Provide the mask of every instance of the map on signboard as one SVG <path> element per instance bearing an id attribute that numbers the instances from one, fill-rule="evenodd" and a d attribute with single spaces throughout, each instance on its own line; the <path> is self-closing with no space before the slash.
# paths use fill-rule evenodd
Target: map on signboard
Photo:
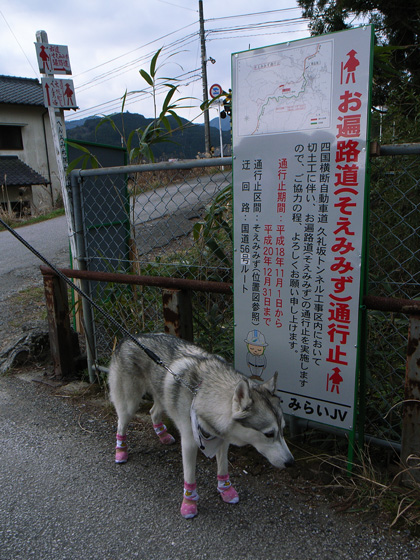
<path id="1" fill-rule="evenodd" d="M 239 136 L 245 136 L 328 128 L 331 120 L 331 102 L 333 41 L 321 41 L 310 45 L 296 46 L 279 50 L 262 49 L 261 54 L 252 53 L 249 57 L 246 52 L 239 54 L 237 76 L 238 99 L 243 117 L 237 124 L 237 132 Z"/>

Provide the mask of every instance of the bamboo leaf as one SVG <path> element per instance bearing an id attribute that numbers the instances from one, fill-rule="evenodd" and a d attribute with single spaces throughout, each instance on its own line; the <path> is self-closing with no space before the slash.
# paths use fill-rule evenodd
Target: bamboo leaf
<path id="1" fill-rule="evenodd" d="M 162 105 L 161 115 L 166 113 L 170 102 L 177 89 L 174 85 L 167 94 Z"/>
<path id="2" fill-rule="evenodd" d="M 169 121 L 167 117 L 163 117 L 162 116 L 161 121 L 168 132 L 172 132 L 171 126 Z"/>
<path id="3" fill-rule="evenodd" d="M 153 87 L 154 83 L 152 78 L 144 69 L 140 69 L 139 72 L 142 77 L 149 85 Z"/>
<path id="4" fill-rule="evenodd" d="M 124 110 L 127 96 L 127 90 L 126 90 L 122 98 L 122 106 L 121 111 L 123 114 Z"/>
<path id="5" fill-rule="evenodd" d="M 152 59 L 150 65 L 150 72 L 151 76 L 155 77 L 156 73 L 156 66 L 158 58 L 161 52 L 162 48 L 160 48 L 155 54 Z"/>
<path id="6" fill-rule="evenodd" d="M 175 120 L 180 128 L 182 129 L 183 128 L 183 124 L 181 119 L 177 113 L 171 109 L 169 109 L 168 112 Z"/>
<path id="7" fill-rule="evenodd" d="M 88 155 L 94 157 L 92 153 L 89 150 L 89 149 L 82 145 L 78 143 L 67 140 L 67 145 L 72 147 L 78 150 L 83 152 Z M 81 156 L 79 157 L 83 157 L 85 156 Z"/>
<path id="8" fill-rule="evenodd" d="M 131 146 L 133 138 L 137 131 L 136 132 L 136 129 L 132 130 L 128 137 L 127 141 L 126 142 L 126 146 L 128 151 L 130 152 L 131 150 Z"/>
<path id="9" fill-rule="evenodd" d="M 84 160 L 85 160 L 86 156 L 84 155 L 80 155 L 80 156 L 76 158 L 70 163 L 69 164 L 67 168 L 67 174 L 69 174 L 75 169 L 80 166 L 78 164 Z M 83 170 L 83 164 L 81 167 L 82 167 Z"/>

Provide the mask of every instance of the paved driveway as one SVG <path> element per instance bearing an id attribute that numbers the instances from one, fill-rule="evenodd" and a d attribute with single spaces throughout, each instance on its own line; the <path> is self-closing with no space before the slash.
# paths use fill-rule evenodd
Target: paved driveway
<path id="1" fill-rule="evenodd" d="M 0 299 L 3 299 L 12 293 L 41 282 L 41 275 L 39 271 L 40 260 L 34 255 L 8 231 L 1 231 L 0 236 Z M 69 247 L 67 231 L 66 218 L 63 216 L 36 224 L 19 228 L 17 232 L 55 265 L 60 267 L 69 266 Z"/>

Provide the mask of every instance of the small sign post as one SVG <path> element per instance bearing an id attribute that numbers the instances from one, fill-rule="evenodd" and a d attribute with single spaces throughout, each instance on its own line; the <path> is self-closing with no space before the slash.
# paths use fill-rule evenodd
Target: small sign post
<path id="1" fill-rule="evenodd" d="M 44 95 L 45 105 L 48 109 L 61 189 L 67 222 L 70 246 L 72 255 L 76 255 L 74 232 L 71 217 L 71 210 L 67 185 L 66 170 L 68 165 L 65 141 L 66 134 L 63 108 L 77 108 L 74 95 L 74 86 L 72 80 L 66 79 L 54 79 L 54 73 L 69 74 L 71 70 L 67 47 L 49 44 L 46 31 L 37 31 L 35 45 L 40 72 L 47 76 L 41 79 Z"/>
<path id="2" fill-rule="evenodd" d="M 217 99 L 213 102 L 216 103 L 218 107 L 218 120 L 219 128 L 220 150 L 220 156 L 222 157 L 224 156 L 223 147 L 223 138 L 221 120 L 221 106 L 224 102 L 220 99 Z M 214 99 L 220 96 L 223 92 L 222 87 L 218 84 L 213 84 L 210 88 L 209 93 L 213 100 Z"/>

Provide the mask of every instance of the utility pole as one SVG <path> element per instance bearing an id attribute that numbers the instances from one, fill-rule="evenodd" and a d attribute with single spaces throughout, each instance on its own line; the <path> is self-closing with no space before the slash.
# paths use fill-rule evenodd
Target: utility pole
<path id="1" fill-rule="evenodd" d="M 205 41 L 204 21 L 203 10 L 203 1 L 199 0 L 199 16 L 200 30 L 201 52 L 202 85 L 203 87 L 203 102 L 207 104 L 208 102 L 208 95 L 207 72 L 207 61 Z M 205 139 L 205 152 L 210 155 L 210 149 L 211 145 L 210 138 L 209 109 L 206 107 L 204 110 L 204 117 Z"/>

